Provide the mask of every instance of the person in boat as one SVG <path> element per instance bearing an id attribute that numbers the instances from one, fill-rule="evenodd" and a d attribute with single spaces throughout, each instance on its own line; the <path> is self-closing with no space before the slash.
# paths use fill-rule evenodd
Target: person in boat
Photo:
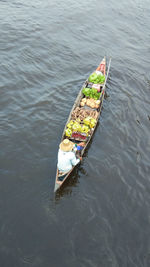
<path id="1" fill-rule="evenodd" d="M 69 140 L 68 139 L 64 139 L 60 144 L 59 146 L 58 157 L 58 162 L 57 166 L 59 171 L 64 173 L 69 172 L 72 168 L 74 166 L 78 164 L 82 159 L 82 157 L 77 158 L 75 152 L 76 154 L 77 149 L 75 144 Z M 80 147 L 80 148 L 84 146 L 84 144 L 83 142 L 77 145 L 81 146 Z"/>

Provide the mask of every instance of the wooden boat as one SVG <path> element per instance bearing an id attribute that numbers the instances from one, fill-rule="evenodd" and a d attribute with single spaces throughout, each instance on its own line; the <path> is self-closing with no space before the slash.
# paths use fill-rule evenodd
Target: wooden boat
<path id="1" fill-rule="evenodd" d="M 62 135 L 61 142 L 65 139 L 68 138 L 68 139 L 76 144 L 77 144 L 82 141 L 84 141 L 85 145 L 81 151 L 80 154 L 80 156 L 84 156 L 83 155 L 93 135 L 97 125 L 100 115 L 102 107 L 104 96 L 105 95 L 106 83 L 108 78 L 109 70 L 110 70 L 111 58 L 109 60 L 108 65 L 107 67 L 106 61 L 106 57 L 104 57 L 97 68 L 93 73 L 96 71 L 98 74 L 99 72 L 99 71 L 105 76 L 105 80 L 102 84 L 94 85 L 96 84 L 91 85 L 91 83 L 89 83 L 88 79 L 85 81 L 77 97 L 70 113 L 66 124 Z M 96 110 L 97 114 L 96 121 L 94 128 L 91 130 L 90 134 L 86 137 L 81 135 L 77 136 L 74 136 L 66 137 L 66 132 L 67 126 L 71 119 L 74 111 L 77 109 L 75 108 L 81 108 L 81 102 L 84 97 L 85 97 L 82 91 L 83 91 L 83 88 L 88 88 L 92 86 L 96 87 L 98 87 L 101 93 L 99 98 L 100 102 L 99 106 L 97 109 L 89 108 L 91 107 L 85 105 L 83 108 L 85 110 L 92 110 Z M 57 167 L 56 175 L 54 191 L 55 193 L 61 187 L 77 165 L 75 166 L 73 166 L 71 170 L 69 172 L 65 173 L 61 173 Z M 85 137 L 84 138 L 84 139 L 81 138 Z M 79 155 L 79 154 L 77 155 L 78 157 Z"/>

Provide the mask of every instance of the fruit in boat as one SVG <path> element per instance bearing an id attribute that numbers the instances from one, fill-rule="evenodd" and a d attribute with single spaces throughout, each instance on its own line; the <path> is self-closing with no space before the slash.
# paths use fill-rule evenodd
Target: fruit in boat
<path id="1" fill-rule="evenodd" d="M 88 126 L 83 124 L 82 128 L 81 129 L 81 133 L 86 133 L 86 135 L 89 131 L 89 127 Z"/>
<path id="2" fill-rule="evenodd" d="M 92 102 L 90 106 L 92 107 L 90 108 L 95 108 L 95 104 L 93 103 Z"/>
<path id="3" fill-rule="evenodd" d="M 85 97 L 84 99 L 83 97 L 82 102 L 86 103 L 87 99 Z"/>
<path id="4" fill-rule="evenodd" d="M 84 124 L 88 126 L 90 123 L 90 117 L 86 117 L 88 118 L 85 118 L 83 122 L 84 122 Z"/>
<path id="5" fill-rule="evenodd" d="M 67 137 L 71 137 L 72 133 L 72 130 L 68 128 L 67 128 L 65 132 L 65 134 Z"/>
<path id="6" fill-rule="evenodd" d="M 84 104 L 86 103 L 82 102 L 80 104 L 82 107 L 86 105 Z"/>

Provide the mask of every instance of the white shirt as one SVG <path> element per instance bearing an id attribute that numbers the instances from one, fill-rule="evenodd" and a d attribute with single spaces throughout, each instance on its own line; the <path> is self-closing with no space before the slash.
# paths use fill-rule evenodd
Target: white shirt
<path id="1" fill-rule="evenodd" d="M 59 170 L 63 172 L 67 172 L 71 170 L 73 166 L 77 165 L 80 161 L 80 159 L 77 159 L 74 152 L 70 151 L 72 152 L 65 152 L 59 149 L 58 154 L 58 162 L 57 166 Z"/>

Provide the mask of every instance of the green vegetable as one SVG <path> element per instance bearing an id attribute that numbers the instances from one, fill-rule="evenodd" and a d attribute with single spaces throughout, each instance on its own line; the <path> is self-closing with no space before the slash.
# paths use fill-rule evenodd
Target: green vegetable
<path id="1" fill-rule="evenodd" d="M 97 100 L 100 98 L 100 94 L 102 93 L 97 92 L 97 89 L 93 88 L 83 88 L 82 93 L 87 97 L 93 98 L 93 99 Z"/>
<path id="2" fill-rule="evenodd" d="M 92 73 L 89 78 L 89 81 L 93 83 L 94 83 L 94 82 L 97 78 L 97 74 L 96 73 Z"/>
<path id="3" fill-rule="evenodd" d="M 99 83 L 104 83 L 105 81 L 105 76 L 103 75 L 99 75 Z"/>
<path id="4" fill-rule="evenodd" d="M 82 92 L 85 96 L 89 97 L 90 95 L 90 93 L 91 89 L 89 88 L 83 88 Z"/>
<path id="5" fill-rule="evenodd" d="M 94 72 L 95 73 L 92 73 L 89 77 L 89 81 L 95 84 L 100 84 L 104 83 L 105 79 L 105 76 L 101 74 L 98 74 Z"/>

